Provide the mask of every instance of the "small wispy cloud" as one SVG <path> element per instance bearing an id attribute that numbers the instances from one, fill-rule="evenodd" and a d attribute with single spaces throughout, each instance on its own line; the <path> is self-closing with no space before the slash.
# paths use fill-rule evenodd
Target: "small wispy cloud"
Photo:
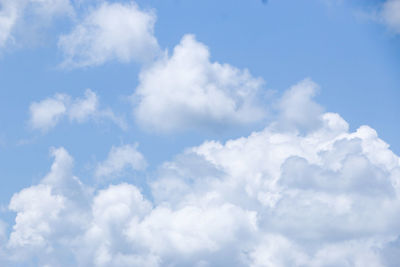
<path id="1" fill-rule="evenodd" d="M 38 102 L 34 102 L 30 105 L 29 110 L 30 117 L 29 120 L 29 125 L 32 129 L 39 130 L 43 132 L 46 132 L 55 127 L 63 118 L 68 117 L 70 122 L 83 123 L 91 119 L 98 120 L 106 119 L 111 121 L 124 130 L 127 129 L 127 124 L 124 119 L 118 116 L 110 109 L 99 109 L 99 99 L 96 93 L 89 89 L 87 89 L 84 94 L 84 98 L 76 98 L 74 99 L 70 96 L 66 94 L 56 94 L 52 97 L 47 98 Z"/>
<path id="2" fill-rule="evenodd" d="M 118 147 L 113 146 L 110 151 L 108 155 L 107 159 L 97 165 L 95 172 L 95 176 L 98 178 L 106 178 L 110 179 L 118 176 L 122 174 L 124 170 L 129 168 L 133 170 L 143 170 L 147 167 L 147 163 L 143 155 L 137 150 L 138 144 L 132 144 L 134 145 L 126 144 L 128 145 L 116 146 Z"/>

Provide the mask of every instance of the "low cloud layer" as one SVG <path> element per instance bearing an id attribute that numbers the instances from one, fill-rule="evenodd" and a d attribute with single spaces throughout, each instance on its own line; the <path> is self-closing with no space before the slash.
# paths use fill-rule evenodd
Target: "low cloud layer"
<path id="1" fill-rule="evenodd" d="M 1 250 L 10 264 L 35 260 L 39 265 L 62 266 L 331 266 L 399 266 L 400 182 L 400 158 L 392 152 L 387 144 L 379 138 L 375 130 L 364 125 L 353 132 L 349 131 L 349 124 L 336 113 L 322 113 L 320 107 L 312 100 L 315 84 L 308 80 L 291 88 L 282 96 L 282 104 L 296 96 L 298 102 L 312 107 L 306 113 L 310 120 L 319 121 L 310 128 L 299 130 L 297 116 L 290 128 L 276 127 L 294 120 L 290 115 L 291 106 L 282 105 L 281 116 L 263 130 L 241 138 L 224 142 L 208 141 L 196 147 L 189 148 L 175 158 L 161 165 L 148 184 L 150 194 L 133 184 L 123 183 L 110 185 L 103 188 L 94 188 L 84 184 L 73 174 L 73 159 L 64 148 L 52 149 L 54 161 L 50 171 L 39 184 L 23 189 L 12 197 L 9 208 L 16 213 L 16 221 Z M 135 146 L 112 147 L 108 160 L 101 164 L 113 166 L 114 171 L 132 163 L 118 165 L 106 163 L 122 154 L 134 162 L 138 152 Z"/>
<path id="2" fill-rule="evenodd" d="M 39 130 L 43 132 L 46 132 L 53 128 L 64 118 L 68 117 L 71 122 L 83 123 L 91 119 L 98 120 L 107 119 L 113 122 L 123 129 L 127 128 L 125 121 L 117 116 L 109 109 L 99 109 L 99 99 L 95 92 L 89 89 L 87 89 L 84 94 L 84 98 L 78 98 L 72 99 L 68 94 L 57 94 L 52 97 L 47 98 L 38 102 L 34 102 L 30 105 L 29 112 L 30 117 L 29 120 L 29 125 L 32 129 Z"/>
<path id="3" fill-rule="evenodd" d="M 228 64 L 222 64 L 210 61 L 210 53 L 208 47 L 197 41 L 193 35 L 185 35 L 179 44 L 175 47 L 171 56 L 167 55 L 152 65 L 143 69 L 139 76 L 140 82 L 134 95 L 135 108 L 134 112 L 138 123 L 147 129 L 164 132 L 168 132 L 192 129 L 213 129 L 234 125 L 241 125 L 256 122 L 262 119 L 265 112 L 256 100 L 263 83 L 262 79 L 253 77 L 248 70 L 240 70 Z"/>

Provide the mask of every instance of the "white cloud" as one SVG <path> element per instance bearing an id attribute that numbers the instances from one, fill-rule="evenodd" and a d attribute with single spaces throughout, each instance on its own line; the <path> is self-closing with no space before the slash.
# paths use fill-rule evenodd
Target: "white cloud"
<path id="1" fill-rule="evenodd" d="M 264 110 L 258 105 L 256 100 L 257 94 L 263 83 L 261 79 L 253 78 L 247 70 L 240 70 L 227 64 L 222 64 L 215 62 L 210 62 L 210 54 L 208 48 L 203 44 L 196 41 L 194 35 L 185 35 L 179 44 L 174 49 L 172 56 L 166 55 L 151 66 L 144 68 L 140 74 L 140 83 L 136 90 L 134 97 L 136 104 L 134 112 L 138 122 L 146 128 L 158 131 L 169 131 L 189 129 L 213 129 L 232 125 L 256 122 L 263 118 Z"/>
<path id="2" fill-rule="evenodd" d="M 33 129 L 38 129 L 46 131 L 53 127 L 58 123 L 62 116 L 66 115 L 66 104 L 68 101 L 68 96 L 61 94 L 56 94 L 54 97 L 43 100 L 39 102 L 35 102 L 30 105 L 30 124 Z"/>
<path id="3" fill-rule="evenodd" d="M 318 86 L 313 81 L 306 79 L 287 90 L 282 97 L 279 103 L 280 118 L 279 119 L 280 127 L 287 129 L 310 130 L 317 127 L 321 120 L 322 111 L 323 111 L 322 107 L 313 101 L 312 98 L 316 95 Z"/>
<path id="4" fill-rule="evenodd" d="M 382 19 L 385 24 L 396 33 L 400 33 L 400 0 L 387 0 L 383 5 L 382 7 L 381 14 Z"/>
<path id="5" fill-rule="evenodd" d="M 261 267 L 274 266 L 278 267 L 293 266 L 307 266 L 307 263 L 309 260 L 308 256 L 297 246 L 292 242 L 284 237 L 276 234 L 268 234 L 263 236 L 257 245 L 248 253 L 247 258 L 246 257 L 248 266 L 255 267 Z"/>
<path id="6" fill-rule="evenodd" d="M 129 144 L 116 147 L 112 147 L 108 155 L 107 159 L 103 162 L 99 163 L 95 171 L 95 176 L 101 178 L 111 178 L 121 175 L 124 170 L 129 167 L 133 170 L 142 170 L 146 168 L 147 164 L 145 159 L 141 153 L 137 150 L 138 144 L 130 145 Z"/>
<path id="7" fill-rule="evenodd" d="M 68 246 L 73 247 L 77 233 L 81 232 L 89 226 L 87 225 L 89 218 L 86 212 L 88 209 L 88 197 L 90 194 L 90 188 L 83 186 L 79 179 L 72 174 L 73 164 L 73 159 L 64 148 L 51 148 L 51 155 L 55 158 L 50 171 L 39 184 L 24 189 L 13 195 L 9 205 L 9 209 L 17 213 L 14 225 L 8 241 L 6 251 L 14 253 L 9 254 L 9 259 L 13 262 L 28 260 L 35 257 L 38 262 L 42 262 L 41 266 L 48 264 L 55 266 L 54 260 L 60 261 L 64 264 L 69 265 L 68 256 L 59 247 L 67 244 Z M 57 265 L 61 265 L 58 261 Z"/>
<path id="8" fill-rule="evenodd" d="M 134 259 L 128 260 L 129 259 L 122 260 L 123 256 L 113 252 L 117 248 L 123 244 L 127 245 L 125 234 L 121 229 L 125 229 L 130 220 L 134 219 L 138 220 L 143 218 L 147 213 L 151 211 L 152 205 L 145 199 L 137 188 L 131 185 L 124 184 L 112 186 L 100 191 L 94 198 L 91 212 L 93 217 L 93 222 L 83 235 L 83 240 L 84 246 L 82 252 L 87 253 L 87 246 L 92 255 L 82 255 L 81 261 L 84 265 L 107 266 L 117 266 L 119 261 L 132 261 L 146 262 L 140 260 L 140 255 Z M 128 264 L 123 264 L 120 266 L 128 266 Z"/>
<path id="9" fill-rule="evenodd" d="M 0 263 L 2 264 L 4 258 L 3 251 L 3 247 L 5 243 L 6 245 L 8 238 L 8 233 L 7 229 L 8 227 L 7 223 L 2 220 L 0 220 Z M 1 207 L 2 210 L 5 210 L 5 207 Z"/>
<path id="10" fill-rule="evenodd" d="M 319 113 L 319 111 L 309 113 L 321 120 L 308 131 L 283 130 L 274 123 L 248 136 L 225 142 L 208 141 L 199 146 L 190 148 L 170 162 L 164 163 L 149 181 L 147 193 L 143 194 L 136 186 L 124 183 L 97 190 L 84 185 L 72 174 L 73 158 L 63 149 L 52 149 L 55 159 L 50 172 L 41 182 L 14 195 L 9 206 L 18 215 L 6 249 L 8 255 L 25 255 L 15 259 L 22 263 L 34 258 L 40 265 L 71 266 L 313 266 L 399 266 L 400 258 L 397 253 L 400 249 L 400 159 L 371 127 L 363 126 L 351 133 L 347 123 L 336 113 Z M 131 158 L 132 147 L 118 157 L 120 148 L 110 149 L 111 169 L 120 169 L 130 163 L 124 159 Z M 292 88 L 284 95 L 284 99 L 313 106 L 311 89 L 302 94 Z M 305 111 L 299 104 L 299 112 Z M 277 119 L 286 120 L 283 115 Z"/>
<path id="11" fill-rule="evenodd" d="M 109 109 L 103 110 L 99 109 L 99 102 L 98 97 L 95 92 L 88 89 L 84 93 L 84 98 L 80 98 L 72 99 L 69 95 L 63 94 L 57 94 L 54 96 L 38 102 L 33 102 L 30 106 L 29 111 L 30 115 L 29 124 L 33 129 L 45 132 L 56 126 L 62 118 L 68 116 L 71 122 L 83 123 L 90 119 L 109 119 L 123 129 L 127 128 L 125 121 L 121 118 L 117 116 Z"/>
<path id="12" fill-rule="evenodd" d="M 9 1 L 5 2 L 4 0 L 0 2 L 1 6 L 0 15 L 0 48 L 4 47 L 5 45 L 9 40 L 11 36 L 11 32 L 17 20 L 18 16 L 18 6 L 15 4 L 18 2 Z"/>
<path id="13" fill-rule="evenodd" d="M 18 24 L 22 24 L 21 27 L 31 27 L 36 24 L 43 28 L 47 24 L 54 18 L 58 16 L 70 16 L 74 13 L 73 8 L 69 0 L 0 0 L 0 48 L 4 47 L 9 43 L 15 43 L 16 41 L 14 35 L 15 29 Z M 30 19 L 26 19 L 24 15 L 29 12 Z"/>
<path id="14" fill-rule="evenodd" d="M 45 249 L 53 246 L 47 241 L 56 230 L 53 226 L 57 221 L 67 219 L 60 216 L 61 211 L 66 209 L 68 200 L 61 192 L 68 192 L 75 191 L 77 186 L 70 186 L 75 184 L 80 188 L 80 183 L 78 179 L 72 175 L 73 162 L 72 158 L 64 148 L 51 149 L 51 154 L 54 158 L 54 162 L 49 173 L 43 178 L 42 182 L 38 185 L 27 188 L 18 193 L 14 194 L 10 202 L 9 208 L 17 213 L 16 222 L 13 228 L 8 245 L 11 247 L 36 247 Z"/>
<path id="15" fill-rule="evenodd" d="M 83 122 L 89 118 L 91 116 L 97 112 L 99 104 L 99 101 L 97 96 L 94 92 L 90 90 L 86 90 L 85 93 L 85 98 L 80 99 L 76 99 L 70 106 L 68 115 L 71 120 L 75 120 L 79 122 Z"/>
<path id="16" fill-rule="evenodd" d="M 44 185 L 39 185 L 25 189 L 14 195 L 11 200 L 9 208 L 17 213 L 16 221 L 11 234 L 9 244 L 12 247 L 37 246 L 45 246 L 48 242 L 48 238 L 52 231 L 50 224 L 55 220 L 59 219 L 60 210 L 64 208 L 65 199 L 61 196 L 51 194 L 51 187 Z"/>
<path id="17" fill-rule="evenodd" d="M 132 61 L 142 62 L 146 62 L 150 60 L 157 54 L 159 49 L 157 41 L 153 34 L 156 17 L 152 11 L 143 11 L 133 2 L 125 4 L 103 2 L 97 9 L 91 10 L 89 14 L 76 26 L 71 33 L 61 36 L 59 40 L 59 47 L 65 55 L 65 59 L 62 65 L 66 67 L 83 67 L 99 65 L 111 60 L 117 60 L 121 62 L 128 62 Z"/>

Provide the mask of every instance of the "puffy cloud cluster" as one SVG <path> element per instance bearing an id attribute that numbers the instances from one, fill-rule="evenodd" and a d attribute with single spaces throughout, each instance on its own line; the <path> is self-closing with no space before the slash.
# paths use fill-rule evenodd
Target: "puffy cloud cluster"
<path id="1" fill-rule="evenodd" d="M 179 44 L 175 47 L 171 56 L 167 55 L 150 66 L 143 69 L 139 76 L 140 82 L 134 95 L 136 105 L 134 113 L 137 120 L 144 127 L 153 130 L 166 132 L 185 129 L 211 129 L 223 126 L 256 122 L 263 118 L 265 112 L 257 103 L 256 98 L 263 83 L 260 78 L 255 78 L 246 70 L 240 70 L 228 64 L 222 64 L 210 61 L 210 54 L 208 48 L 203 44 L 197 41 L 193 35 L 185 35 Z"/>
<path id="2" fill-rule="evenodd" d="M 0 264 L 5 266 L 35 264 L 41 266 L 335 266 L 399 266 L 400 258 L 400 160 L 371 127 L 363 126 L 351 133 L 347 122 L 336 113 L 324 113 L 323 108 L 312 100 L 319 87 L 310 80 L 304 80 L 286 91 L 276 105 L 279 115 L 264 130 L 228 142 L 208 141 L 196 147 L 189 148 L 172 160 L 161 165 L 153 178 L 143 177 L 145 189 L 130 183 L 116 183 L 99 188 L 84 184 L 73 173 L 74 160 L 64 148 L 50 149 L 54 160 L 49 173 L 37 184 L 15 193 L 11 199 L 8 208 L 17 215 L 11 230 L 0 220 Z M 109 60 L 147 62 L 140 74 L 138 86 L 134 95 L 136 120 L 145 128 L 163 132 L 190 129 L 213 129 L 256 122 L 264 118 L 265 110 L 256 102 L 264 81 L 252 76 L 248 71 L 211 61 L 209 49 L 192 35 L 185 35 L 170 55 L 166 54 L 154 59 L 160 50 L 153 32 L 156 18 L 154 12 L 141 10 L 134 2 L 126 4 L 101 2 L 75 26 L 71 33 L 60 37 L 59 46 L 65 56 L 64 66 L 73 68 L 100 65 Z M 34 129 L 48 131 L 64 118 L 80 123 L 93 119 L 109 118 L 124 129 L 125 125 L 110 109 L 100 110 L 98 96 L 88 88 L 83 98 L 74 99 L 63 93 L 31 104 L 29 125 Z M 72 12 L 69 0 L 0 0 L 0 48 L 10 41 L 16 24 L 28 7 L 36 14 L 51 18 L 56 14 Z M 128 170 L 145 170 L 147 162 L 134 144 L 112 147 L 107 158 L 96 166 L 93 177 L 105 179 L 123 176 Z M 387 0 L 381 13 L 387 24 L 397 31 L 399 0 Z"/>
<path id="3" fill-rule="evenodd" d="M 313 266 L 398 266 L 400 245 L 400 158 L 392 152 L 387 144 L 379 138 L 375 130 L 366 125 L 350 133 L 348 123 L 335 113 L 322 113 L 319 107 L 312 99 L 314 87 L 309 80 L 290 88 L 281 101 L 282 115 L 277 123 L 272 123 L 263 130 L 241 138 L 224 142 L 208 141 L 199 146 L 190 148 L 171 161 L 164 163 L 148 183 L 149 193 L 134 185 L 126 183 L 110 185 L 104 188 L 93 188 L 82 184 L 72 171 L 73 160 L 63 147 L 51 150 L 55 159 L 49 174 L 37 185 L 24 189 L 12 197 L 9 208 L 16 212 L 16 222 L 2 251 L 6 252 L 10 263 L 33 259 L 40 265 L 63 266 Z M 127 165 L 137 169 L 138 152 L 135 146 L 112 147 L 108 160 L 98 166 L 109 166 L 109 169 L 121 170 Z M 294 95 L 299 101 L 295 103 L 301 112 L 303 105 L 317 107 L 306 111 L 310 119 L 318 122 L 306 130 L 279 127 L 294 122 L 290 110 Z"/>
<path id="4" fill-rule="evenodd" d="M 90 11 L 83 20 L 79 22 L 69 34 L 61 36 L 59 40 L 59 46 L 65 56 L 63 66 L 68 67 L 85 67 L 99 65 L 111 60 L 117 60 L 121 62 L 128 62 L 132 61 L 143 62 L 147 62 L 152 59 L 158 54 L 159 50 L 157 41 L 153 34 L 156 17 L 153 12 L 140 10 L 138 6 L 133 2 L 125 4 L 119 3 L 110 3 L 104 2 L 98 7 Z"/>
<path id="5" fill-rule="evenodd" d="M 28 23 L 30 25 L 39 23 L 39 21 L 43 21 L 48 22 L 57 16 L 64 15 L 70 16 L 74 13 L 73 8 L 69 0 L 39 0 L 41 1 L 33 0 L 0 0 L 0 48 L 2 48 L 11 42 L 16 42 L 13 34 L 17 25 L 24 22 L 25 18 L 24 13 L 29 13 L 29 16 L 33 17 L 33 20 Z"/>
<path id="6" fill-rule="evenodd" d="M 68 94 L 57 94 L 52 97 L 50 97 L 38 102 L 33 102 L 30 106 L 29 111 L 30 115 L 29 124 L 32 128 L 45 132 L 56 126 L 59 121 L 64 117 L 68 117 L 70 121 L 75 121 L 79 123 L 83 123 L 90 119 L 109 119 L 125 130 L 126 126 L 125 121 L 116 116 L 110 109 L 100 110 L 98 97 L 94 91 L 87 89 L 84 94 L 83 98 L 72 99 Z"/>
<path id="7" fill-rule="evenodd" d="M 211 61 L 208 47 L 197 41 L 193 35 L 185 35 L 173 51 L 172 55 L 162 54 L 154 34 L 155 15 L 153 11 L 140 9 L 136 3 L 110 3 L 102 1 L 88 9 L 87 13 L 77 12 L 84 17 L 78 20 L 71 32 L 60 36 L 58 45 L 64 56 L 63 67 L 75 68 L 101 65 L 109 61 L 129 62 L 133 61 L 144 63 L 139 79 L 139 83 L 134 94 L 134 114 L 138 123 L 146 129 L 161 132 L 170 132 L 184 130 L 196 130 L 219 131 L 224 128 L 260 122 L 265 116 L 266 111 L 258 101 L 263 83 L 263 79 L 253 77 L 247 69 L 242 70 L 230 65 Z M 69 96 L 61 94 L 31 105 L 31 127 L 45 131 L 55 126 L 60 119 L 69 113 L 70 120 L 82 122 L 95 113 L 95 99 L 89 99 L 84 103 L 78 103 L 68 111 Z M 0 14 L 0 35 L 0 42 L 9 38 L 9 32 L 22 9 L 22 5 L 36 7 L 37 13 L 50 17 L 58 14 L 63 10 L 72 14 L 76 11 L 68 0 L 47 1 L 14 1 L 1 0 L 5 3 Z M 109 111 L 105 111 L 101 117 L 108 117 L 124 128 L 124 123 Z"/>

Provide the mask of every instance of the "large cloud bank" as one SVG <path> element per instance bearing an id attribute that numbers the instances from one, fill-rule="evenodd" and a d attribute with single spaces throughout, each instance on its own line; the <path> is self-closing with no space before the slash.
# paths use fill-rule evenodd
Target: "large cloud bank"
<path id="1" fill-rule="evenodd" d="M 325 113 L 312 99 L 314 89 L 312 81 L 305 81 L 291 88 L 280 100 L 281 116 L 263 130 L 241 138 L 224 142 L 208 141 L 199 146 L 190 148 L 161 166 L 152 179 L 147 182 L 150 192 L 145 194 L 143 189 L 129 183 L 113 184 L 99 189 L 83 184 L 73 173 L 73 157 L 63 148 L 51 149 L 54 161 L 50 171 L 39 184 L 23 189 L 12 197 L 8 208 L 17 214 L 10 234 L 0 234 L 3 244 L 0 254 L 7 265 L 35 262 L 36 266 L 295 266 L 397 266 L 400 262 L 400 160 L 370 126 L 363 126 L 352 132 L 345 120 L 335 113 Z M 291 105 L 297 105 L 299 113 L 305 109 L 314 127 L 302 127 L 303 116 L 288 116 Z M 114 147 L 114 154 L 129 157 L 138 153 L 117 153 Z M 136 151 L 136 147 L 131 147 L 128 151 Z"/>

